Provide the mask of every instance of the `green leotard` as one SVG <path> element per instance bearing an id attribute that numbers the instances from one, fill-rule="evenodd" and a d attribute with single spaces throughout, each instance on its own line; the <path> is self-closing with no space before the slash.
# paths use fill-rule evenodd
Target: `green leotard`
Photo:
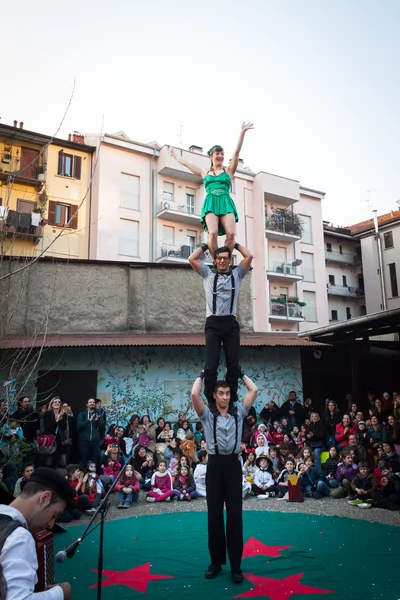
<path id="1" fill-rule="evenodd" d="M 238 222 L 238 214 L 234 202 L 229 193 L 231 186 L 231 179 L 229 175 L 226 171 L 224 171 L 215 177 L 207 173 L 204 179 L 205 190 L 207 194 L 203 203 L 201 214 L 201 223 L 203 226 L 205 231 L 207 231 L 207 227 L 205 219 L 206 215 L 210 212 L 218 216 L 222 216 L 232 212 L 235 217 L 235 221 Z M 218 235 L 225 235 L 225 228 L 219 223 Z"/>

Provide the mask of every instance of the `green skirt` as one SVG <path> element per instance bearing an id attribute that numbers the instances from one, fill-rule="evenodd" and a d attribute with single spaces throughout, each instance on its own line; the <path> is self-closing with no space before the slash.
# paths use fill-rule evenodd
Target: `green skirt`
<path id="1" fill-rule="evenodd" d="M 219 217 L 230 213 L 234 214 L 236 223 L 238 220 L 238 214 L 234 203 L 229 194 L 224 194 L 218 195 L 208 194 L 204 200 L 201 212 L 201 223 L 205 231 L 208 231 L 205 219 L 206 215 L 210 212 Z M 218 235 L 221 236 L 226 234 L 224 227 L 223 227 L 219 221 Z"/>

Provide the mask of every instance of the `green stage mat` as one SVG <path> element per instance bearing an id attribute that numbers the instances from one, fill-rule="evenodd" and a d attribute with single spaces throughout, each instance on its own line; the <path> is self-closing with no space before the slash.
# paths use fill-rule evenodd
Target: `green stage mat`
<path id="1" fill-rule="evenodd" d="M 333 598 L 337 600 L 398 600 L 400 596 L 400 570 L 396 565 L 400 552 L 400 533 L 398 528 L 381 524 L 342 518 L 300 514 L 244 512 L 244 549 L 242 565 L 245 581 L 239 585 L 232 584 L 228 564 L 216 579 L 209 581 L 203 577 L 209 562 L 207 543 L 207 513 L 189 512 L 124 518 L 105 523 L 103 600 L 119 599 L 124 600 L 147 598 L 160 600 L 177 598 L 219 600 L 256 597 L 274 600 Z M 56 581 L 68 581 L 73 585 L 73 600 L 96 600 L 98 533 L 97 529 L 92 536 L 83 541 L 75 557 L 56 567 Z M 82 533 L 82 525 L 68 528 L 67 534 L 55 536 L 56 552 L 69 544 Z"/>

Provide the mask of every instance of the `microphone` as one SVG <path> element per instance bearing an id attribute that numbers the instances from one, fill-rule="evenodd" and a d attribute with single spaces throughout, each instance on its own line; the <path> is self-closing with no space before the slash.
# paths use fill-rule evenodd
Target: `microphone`
<path id="1" fill-rule="evenodd" d="M 82 540 L 81 538 L 76 539 L 71 545 L 67 547 L 63 550 L 58 552 L 56 555 L 56 560 L 59 564 L 64 562 L 66 558 L 71 558 L 73 557 L 75 553 L 77 548 Z"/>

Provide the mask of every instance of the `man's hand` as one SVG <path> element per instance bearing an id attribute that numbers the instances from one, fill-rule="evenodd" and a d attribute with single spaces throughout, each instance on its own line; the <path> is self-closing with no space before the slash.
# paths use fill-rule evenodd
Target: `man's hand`
<path id="1" fill-rule="evenodd" d="M 296 414 L 295 413 L 295 411 L 291 410 L 289 410 L 289 414 L 292 415 Z"/>
<path id="2" fill-rule="evenodd" d="M 71 585 L 67 582 L 63 582 L 57 585 L 63 590 L 64 597 L 64 600 L 71 600 L 72 596 L 72 590 Z"/>

